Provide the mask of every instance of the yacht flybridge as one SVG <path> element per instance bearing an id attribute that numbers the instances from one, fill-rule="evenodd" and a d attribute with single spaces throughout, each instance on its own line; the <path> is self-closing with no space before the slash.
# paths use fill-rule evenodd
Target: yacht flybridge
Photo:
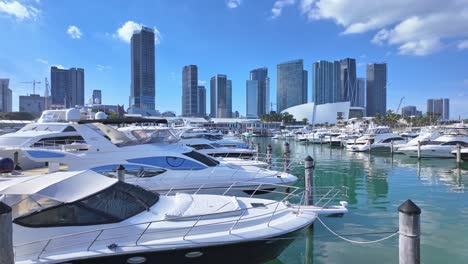
<path id="1" fill-rule="evenodd" d="M 304 193 L 289 193 L 281 201 L 277 201 L 247 197 L 241 198 L 230 196 L 192 194 L 178 193 L 173 196 L 164 196 L 118 180 L 104 176 L 94 171 L 88 171 L 58 172 L 45 175 L 3 178 L 0 182 L 0 200 L 13 208 L 13 240 L 15 256 L 15 263 L 75 263 L 92 264 L 137 263 L 261 263 L 276 258 L 287 245 L 291 243 L 301 229 L 306 228 L 314 222 L 318 214 L 334 214 L 347 212 L 344 201 L 340 206 L 333 206 L 326 208 L 302 205 L 294 202 L 305 200 Z"/>

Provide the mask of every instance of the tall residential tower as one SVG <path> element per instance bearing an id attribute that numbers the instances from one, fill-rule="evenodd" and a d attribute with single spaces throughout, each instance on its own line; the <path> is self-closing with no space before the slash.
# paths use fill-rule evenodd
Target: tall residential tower
<path id="1" fill-rule="evenodd" d="M 218 74 L 210 79 L 210 116 L 216 118 L 230 118 L 232 115 L 232 84 L 231 80 L 228 80 L 226 75 Z"/>
<path id="2" fill-rule="evenodd" d="M 307 103 L 307 72 L 303 66 L 303 60 L 296 60 L 283 63 L 277 65 L 277 111 L 280 112 L 290 107 L 302 104 Z"/>
<path id="3" fill-rule="evenodd" d="M 371 63 L 367 65 L 366 96 L 366 110 L 367 116 L 375 116 L 378 112 L 382 115 L 386 114 L 387 88 L 387 63 Z"/>
<path id="4" fill-rule="evenodd" d="M 189 65 L 183 67 L 182 74 L 182 116 L 196 116 L 199 114 L 199 110 L 198 101 L 199 101 L 198 94 L 198 69 L 196 65 Z"/>
<path id="5" fill-rule="evenodd" d="M 134 32 L 131 39 L 131 83 L 130 108 L 154 110 L 155 108 L 155 37 L 154 30 L 143 26 L 142 29 Z"/>
<path id="6" fill-rule="evenodd" d="M 52 105 L 59 105 L 65 108 L 75 107 L 77 105 L 84 106 L 84 70 L 80 68 L 76 68 L 64 69 L 53 66 L 51 69 L 51 89 Z"/>

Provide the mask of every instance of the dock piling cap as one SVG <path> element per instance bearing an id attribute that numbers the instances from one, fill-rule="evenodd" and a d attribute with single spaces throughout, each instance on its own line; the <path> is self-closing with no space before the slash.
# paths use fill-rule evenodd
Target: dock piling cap
<path id="1" fill-rule="evenodd" d="M 120 164 L 117 168 L 117 170 L 125 170 L 124 166 Z"/>
<path id="2" fill-rule="evenodd" d="M 11 207 L 6 204 L 2 202 L 0 202 L 0 215 L 3 215 L 11 212 L 12 211 Z"/>
<path id="3" fill-rule="evenodd" d="M 306 157 L 305 160 L 306 161 L 313 161 L 313 159 L 310 155 Z"/>
<path id="4" fill-rule="evenodd" d="M 398 207 L 398 211 L 405 214 L 412 215 L 420 215 L 421 213 L 421 209 L 413 202 L 409 199 L 408 199 Z"/>

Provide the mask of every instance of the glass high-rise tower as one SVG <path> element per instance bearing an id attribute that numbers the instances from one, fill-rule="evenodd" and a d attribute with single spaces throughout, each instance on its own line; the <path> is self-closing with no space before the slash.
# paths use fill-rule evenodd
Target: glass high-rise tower
<path id="1" fill-rule="evenodd" d="M 51 69 L 51 97 L 53 105 L 61 105 L 67 108 L 74 107 L 77 105 L 84 106 L 84 69 L 78 68 L 63 69 L 52 66 Z"/>
<path id="2" fill-rule="evenodd" d="M 232 117 L 232 84 L 231 80 L 228 80 L 226 75 L 218 74 L 210 79 L 210 116 L 218 118 L 228 118 Z"/>
<path id="3" fill-rule="evenodd" d="M 296 60 L 292 61 L 286 62 L 277 65 L 277 111 L 280 112 L 287 108 L 298 105 L 302 104 L 307 103 L 307 72 L 303 66 L 303 60 Z"/>
<path id="4" fill-rule="evenodd" d="M 198 69 L 196 65 L 189 65 L 184 67 L 183 66 L 182 77 L 182 116 L 196 116 L 199 114 L 198 97 Z"/>
<path id="5" fill-rule="evenodd" d="M 261 68 L 258 68 L 250 71 L 250 81 L 256 81 L 257 85 L 256 92 L 257 93 L 254 97 L 252 88 L 250 90 L 250 98 L 251 100 L 250 107 L 248 106 L 246 107 L 250 109 L 251 117 L 258 117 L 264 114 L 269 113 L 269 83 L 268 70 L 265 66 Z M 247 101 L 249 98 L 249 83 L 251 88 L 254 82 L 247 81 L 246 85 L 247 91 Z M 255 96 L 255 103 L 252 101 Z M 258 108 L 255 110 L 253 110 L 253 107 Z"/>
<path id="6" fill-rule="evenodd" d="M 140 109 L 155 110 L 155 38 L 154 30 L 143 26 L 142 29 L 134 32 L 131 39 L 131 84 L 130 107 Z"/>
<path id="7" fill-rule="evenodd" d="M 312 71 L 313 79 L 313 100 L 316 105 L 322 104 L 340 102 L 341 93 L 340 70 L 340 61 L 319 61 L 313 64 L 313 73 Z"/>
<path id="8" fill-rule="evenodd" d="M 367 65 L 366 91 L 366 116 L 375 116 L 376 113 L 379 113 L 383 115 L 386 113 L 387 93 L 387 63 L 371 63 Z"/>

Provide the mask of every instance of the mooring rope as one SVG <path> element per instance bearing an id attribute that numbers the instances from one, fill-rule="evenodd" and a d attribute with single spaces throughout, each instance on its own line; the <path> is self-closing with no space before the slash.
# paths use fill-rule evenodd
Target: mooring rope
<path id="1" fill-rule="evenodd" d="M 393 237 L 400 233 L 397 231 L 388 236 L 376 240 L 368 241 L 362 241 L 352 240 L 344 237 L 340 235 L 335 232 L 330 228 L 318 217 L 317 216 L 317 220 L 330 232 L 337 237 L 343 240 L 351 243 L 360 244 L 369 244 L 381 242 L 388 239 Z"/>

